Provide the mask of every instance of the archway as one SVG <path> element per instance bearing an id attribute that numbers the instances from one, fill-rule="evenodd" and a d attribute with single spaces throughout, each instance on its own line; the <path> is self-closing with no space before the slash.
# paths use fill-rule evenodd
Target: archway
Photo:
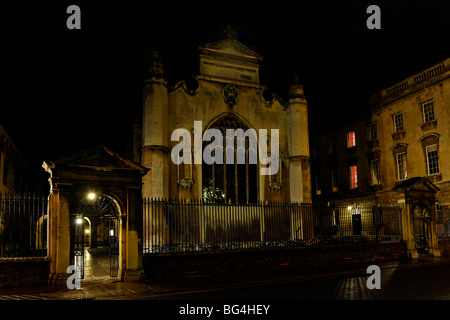
<path id="1" fill-rule="evenodd" d="M 68 277 L 67 268 L 77 262 L 81 264 L 85 263 L 83 246 L 92 246 L 92 231 L 107 230 L 105 238 L 113 241 L 113 245 L 108 245 L 108 250 L 113 250 L 113 257 L 109 264 L 111 273 L 119 279 L 125 281 L 139 280 L 143 275 L 142 258 L 142 177 L 149 170 L 134 162 L 123 157 L 105 147 L 101 146 L 94 149 L 77 153 L 70 156 L 51 161 L 45 161 L 42 166 L 50 175 L 49 179 L 51 190 L 49 198 L 49 209 L 48 254 L 50 258 L 50 281 L 64 285 Z M 93 243 L 98 245 L 99 239 L 97 234 Z M 90 194 L 97 195 L 92 199 L 85 198 Z M 98 224 L 103 224 L 103 228 L 98 228 Z M 109 235 L 113 229 L 111 240 Z M 89 236 L 85 235 L 88 229 Z M 89 242 L 84 242 L 89 237 Z"/>
<path id="2" fill-rule="evenodd" d="M 94 279 L 112 277 L 117 277 L 119 268 L 119 257 L 121 250 L 120 246 L 122 233 L 120 228 L 121 224 L 121 209 L 114 197 L 106 194 L 99 194 L 91 192 L 77 196 L 71 205 L 71 258 L 72 264 L 78 266 L 83 279 Z"/>

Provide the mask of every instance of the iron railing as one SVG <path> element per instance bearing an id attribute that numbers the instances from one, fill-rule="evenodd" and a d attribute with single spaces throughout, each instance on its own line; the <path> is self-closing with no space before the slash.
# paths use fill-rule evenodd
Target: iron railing
<path id="1" fill-rule="evenodd" d="M 31 194 L 27 195 L 9 194 L 0 194 L 0 258 L 23 257 L 42 257 L 47 255 L 47 218 L 48 202 L 47 197 L 41 195 Z"/>
<path id="2" fill-rule="evenodd" d="M 323 203 L 295 203 L 273 202 L 250 204 L 229 204 L 207 203 L 200 200 L 187 201 L 175 200 L 145 199 L 143 207 L 143 245 L 144 253 L 159 253 L 238 249 L 268 247 L 287 247 L 373 241 L 397 241 L 401 239 L 401 222 L 400 217 L 401 207 L 397 205 L 383 205 L 375 204 L 351 205 Z"/>

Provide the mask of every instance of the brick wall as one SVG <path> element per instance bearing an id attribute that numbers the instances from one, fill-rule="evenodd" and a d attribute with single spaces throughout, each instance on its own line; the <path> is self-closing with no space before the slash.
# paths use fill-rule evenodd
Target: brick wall
<path id="1" fill-rule="evenodd" d="M 243 273 L 276 272 L 280 270 L 315 270 L 332 266 L 359 265 L 368 265 L 383 261 L 391 261 L 407 259 L 406 242 L 397 243 L 367 244 L 353 244 L 322 247 L 294 248 L 275 248 L 244 250 L 238 250 L 229 252 L 203 253 L 158 254 L 145 256 L 143 260 L 146 278 L 174 277 L 187 275 L 191 273 L 200 274 L 227 274 L 236 272 Z"/>
<path id="2" fill-rule="evenodd" d="M 10 288 L 28 286 L 47 286 L 48 277 L 50 272 L 50 261 L 46 258 L 9 258 L 7 259 L 0 259 L 0 288 Z"/>

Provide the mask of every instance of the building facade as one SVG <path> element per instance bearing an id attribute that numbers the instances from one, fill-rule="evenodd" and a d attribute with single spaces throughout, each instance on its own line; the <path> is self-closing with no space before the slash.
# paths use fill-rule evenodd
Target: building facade
<path id="1" fill-rule="evenodd" d="M 223 40 L 199 46 L 200 69 L 198 74 L 169 88 L 160 57 L 155 52 L 145 84 L 142 125 L 135 128 L 135 159 L 150 170 L 143 180 L 143 197 L 150 198 L 198 199 L 226 203 L 255 203 L 259 201 L 311 201 L 309 151 L 308 110 L 302 84 L 296 81 L 292 84 L 288 103 L 259 82 L 259 67 L 263 57 L 235 39 L 229 37 Z M 174 148 L 180 143 L 181 138 L 173 133 L 178 129 L 184 129 L 183 142 L 187 142 L 188 152 L 174 152 Z M 209 138 L 204 136 L 208 129 L 217 129 L 221 137 Z M 204 156 L 207 152 L 215 161 L 211 164 L 198 159 L 196 155 Z M 251 143 L 250 132 L 256 132 L 259 143 Z M 279 168 L 274 167 L 273 160 L 277 153 L 279 157 Z M 221 147 L 210 150 L 212 141 L 220 143 Z M 259 139 L 267 132 L 267 142 Z M 240 128 L 244 131 L 244 136 L 236 134 Z M 236 136 L 226 135 L 231 130 Z M 261 174 L 265 168 L 269 174 Z M 176 162 L 182 157 L 183 163 Z M 223 163 L 216 160 L 222 157 Z"/>
<path id="2" fill-rule="evenodd" d="M 450 151 L 449 147 L 450 95 L 450 58 L 440 63 L 409 77 L 390 87 L 382 90 L 368 99 L 369 105 L 362 113 L 358 120 L 348 123 L 335 130 L 314 138 L 312 144 L 312 180 L 314 200 L 346 199 L 352 201 L 365 199 L 380 203 L 406 203 L 412 216 L 411 228 L 420 229 L 414 224 L 416 218 L 427 222 L 426 232 L 412 231 L 417 245 L 417 233 L 426 233 L 429 240 L 428 247 L 429 251 L 438 250 L 430 247 L 432 237 L 449 235 L 447 231 L 450 211 Z M 410 191 L 419 189 L 435 195 L 425 201 L 428 196 L 416 194 L 417 203 L 413 205 L 407 197 Z"/>

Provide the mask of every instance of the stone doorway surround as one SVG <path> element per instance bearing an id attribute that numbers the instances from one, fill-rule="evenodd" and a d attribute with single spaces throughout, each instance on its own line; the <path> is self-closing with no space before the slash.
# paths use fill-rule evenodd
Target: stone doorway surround
<path id="1" fill-rule="evenodd" d="M 103 146 L 99 146 L 93 149 L 82 151 L 69 156 L 49 161 L 44 161 L 42 167 L 49 173 L 50 191 L 49 200 L 48 253 L 50 260 L 50 268 L 49 283 L 65 285 L 68 277 L 67 269 L 71 263 L 71 241 L 70 228 L 72 203 L 91 192 L 104 194 L 114 199 L 119 206 L 120 216 L 119 265 L 118 279 L 122 281 L 133 281 L 143 277 L 141 240 L 142 236 L 141 216 L 142 210 L 142 177 L 150 170 L 138 164 L 125 158 Z"/>
<path id="2" fill-rule="evenodd" d="M 435 196 L 439 189 L 425 177 L 413 177 L 401 182 L 392 189 L 397 193 L 397 200 L 399 204 L 405 204 L 405 210 L 402 210 L 401 220 L 402 224 L 402 237 L 407 243 L 408 256 L 412 258 L 419 258 L 419 253 L 416 242 L 417 234 L 417 230 L 415 230 L 415 222 L 417 214 L 416 209 L 419 207 L 427 211 L 426 250 L 427 254 L 434 256 L 440 256 L 440 253 L 437 238 L 436 225 Z"/>

